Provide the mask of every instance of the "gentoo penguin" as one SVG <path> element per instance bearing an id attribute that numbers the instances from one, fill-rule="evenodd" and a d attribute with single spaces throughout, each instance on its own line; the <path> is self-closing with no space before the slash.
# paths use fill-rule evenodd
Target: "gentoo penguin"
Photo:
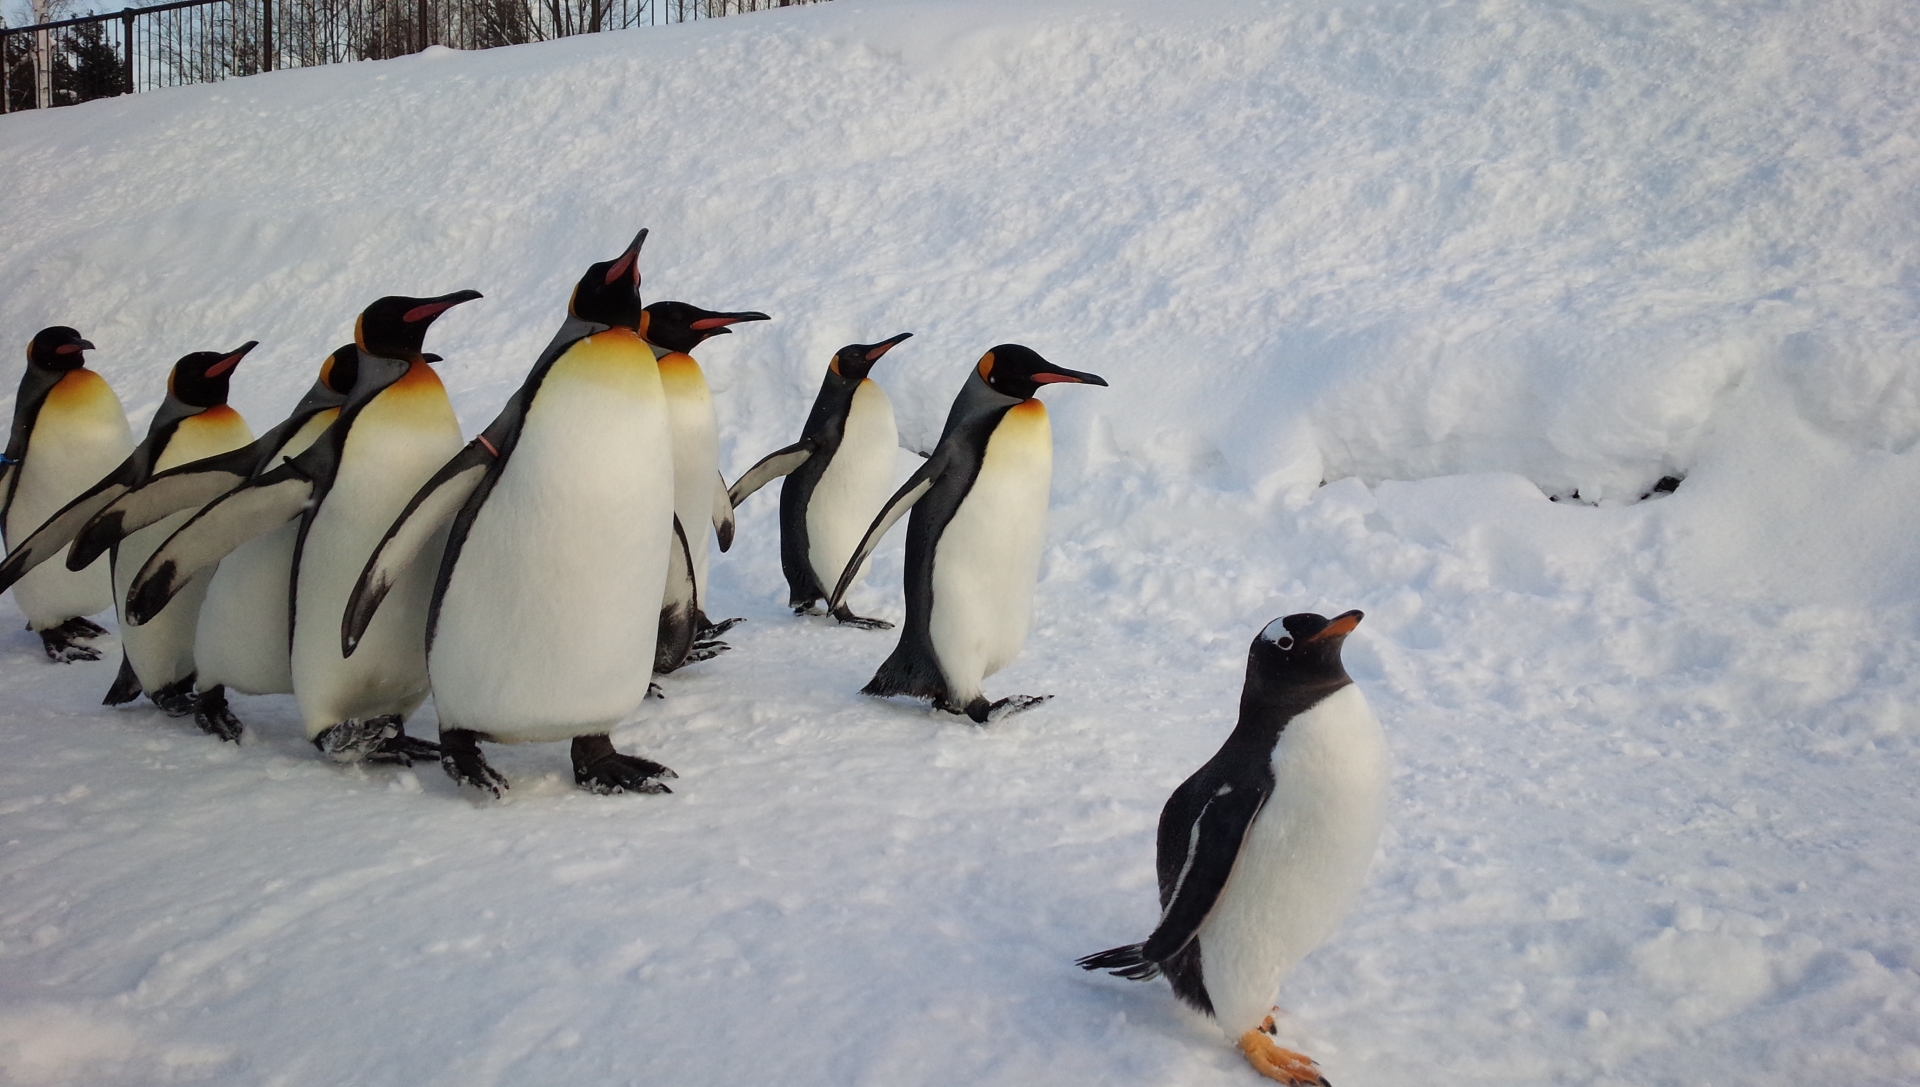
<path id="1" fill-rule="evenodd" d="M 196 571 L 221 559 L 238 546 L 299 517 L 291 587 L 291 674 L 307 735 L 321 752 L 338 761 L 412 762 L 415 757 L 438 756 L 438 745 L 406 736 L 403 723 L 428 695 L 424 647 L 427 610 L 439 549 L 437 538 L 421 548 L 416 563 L 400 573 L 388 607 L 366 634 L 360 652 L 350 661 L 340 651 L 339 622 L 354 582 L 385 529 L 423 483 L 461 447 L 459 427 L 443 386 L 420 348 L 429 325 L 447 309 L 482 296 L 470 290 L 432 298 L 388 296 L 370 305 L 356 321 L 356 381 L 336 421 L 300 455 L 247 482 L 213 502 L 157 550 L 136 578 L 127 602 L 131 616 L 151 615 Z"/>
<path id="2" fill-rule="evenodd" d="M 675 474 L 675 511 L 680 531 L 685 536 L 684 555 L 674 555 L 660 617 L 654 671 L 671 672 L 687 662 L 708 659 L 727 647 L 716 638 L 738 620 L 732 619 L 715 624 L 704 614 L 708 572 L 707 524 L 711 521 L 723 552 L 730 547 L 734 530 L 732 505 L 718 467 L 717 422 L 711 395 L 702 371 L 690 352 L 711 336 L 729 334 L 731 324 L 772 319 L 762 312 L 713 312 L 683 302 L 663 300 L 644 307 L 638 331 L 656 357 L 665 395 L 672 437 Z"/>
<path id="3" fill-rule="evenodd" d="M 119 399 L 101 376 L 85 367 L 83 352 L 94 347 L 71 327 L 55 326 L 36 333 L 27 349 L 28 364 L 20 382 L 9 439 L 0 464 L 0 535 L 14 552 L 0 568 L 0 582 L 10 583 L 30 629 L 40 634 L 47 657 L 58 663 L 99 659 L 100 651 L 85 643 L 106 631 L 84 617 L 112 605 L 111 575 L 104 565 L 71 572 L 54 565 L 26 572 L 47 556 L 15 546 L 126 458 L 133 447 L 131 431 Z"/>
<path id="4" fill-rule="evenodd" d="M 23 564 L 47 558 L 66 547 L 100 508 L 146 482 L 156 472 L 247 444 L 253 438 L 246 422 L 226 403 L 232 371 L 256 344 L 253 340 L 230 352 L 193 352 L 181 358 L 170 371 L 166 396 L 151 421 L 145 437 L 119 465 L 46 522 L 20 549 Z M 124 655 L 120 672 L 104 701 L 110 706 L 132 701 L 143 692 L 171 717 L 192 713 L 193 633 L 205 587 L 204 577 L 184 587 L 183 595 L 144 626 L 130 622 L 122 609 L 121 640 Z M 121 603 L 126 586 L 147 555 L 192 513 L 187 510 L 118 542 L 110 561 L 116 605 Z"/>
<path id="5" fill-rule="evenodd" d="M 1180 999 L 1215 1019 L 1261 1074 L 1288 1084 L 1327 1084 L 1311 1059 L 1273 1044 L 1272 1000 L 1283 974 L 1331 935 L 1354 903 L 1382 831 L 1390 767 L 1380 723 L 1342 666 L 1341 645 L 1363 616 L 1351 610 L 1330 620 L 1316 614 L 1296 614 L 1272 621 L 1251 643 L 1238 723 L 1218 753 L 1174 791 L 1161 812 L 1156 843 L 1161 919 L 1147 941 L 1086 956 L 1078 965 L 1142 981 L 1165 974 Z"/>
<path id="6" fill-rule="evenodd" d="M 659 624 L 650 602 L 660 599 L 667 575 L 674 500 L 673 457 L 666 400 L 654 355 L 639 337 L 638 256 L 645 230 L 616 259 L 591 265 L 574 290 L 563 325 L 499 416 L 415 496 L 373 555 L 354 590 L 340 630 L 342 652 L 353 654 L 415 548 L 452 519 L 431 603 L 427 656 L 441 732 L 442 765 L 456 782 L 499 794 L 509 783 L 487 763 L 479 744 L 571 740 L 575 781 L 595 793 L 669 792 L 660 779 L 676 776 L 659 763 L 614 751 L 609 731 L 637 709 L 649 690 L 649 672 L 634 663 L 651 657 Z"/>
<path id="7" fill-rule="evenodd" d="M 1051 438 L 1047 410 L 1035 396 L 1041 385 L 1055 383 L 1108 384 L 1096 375 L 1056 367 L 1026 346 L 1002 343 L 983 355 L 955 400 L 935 451 L 881 509 L 838 578 L 827 606 L 837 613 L 849 588 L 885 532 L 911 507 L 905 569 L 906 620 L 896 648 L 861 692 L 874 696 L 903 695 L 932 698 L 935 706 L 980 722 L 1035 705 L 1051 696 L 1014 696 L 989 703 L 980 690 L 982 681 L 1014 658 L 1025 640 L 1045 526 L 1051 474 Z"/>
<path id="8" fill-rule="evenodd" d="M 289 598 L 298 521 L 291 521 L 245 543 L 221 560 L 210 579 L 195 629 L 195 721 L 206 733 L 237 742 L 242 730 L 226 699 L 227 686 L 249 694 L 292 693 Z M 356 378 L 357 346 L 348 343 L 323 361 L 317 380 L 286 419 L 245 447 L 169 469 L 119 497 L 91 519 L 69 549 L 68 566 L 83 565 L 127 536 L 177 512 L 196 509 L 307 449 L 337 417 Z"/>
<path id="9" fill-rule="evenodd" d="M 879 343 L 847 345 L 836 351 L 798 442 L 771 453 L 748 470 L 731 488 L 728 500 L 735 506 L 770 481 L 783 476 L 780 511 L 782 567 L 790 587 L 789 605 L 800 615 L 824 598 L 889 493 L 898 438 L 891 404 L 883 390 L 867 376 L 873 364 L 912 333 L 903 333 Z M 892 623 L 856 616 L 844 604 L 832 614 L 839 622 L 869 629 L 889 629 Z"/>

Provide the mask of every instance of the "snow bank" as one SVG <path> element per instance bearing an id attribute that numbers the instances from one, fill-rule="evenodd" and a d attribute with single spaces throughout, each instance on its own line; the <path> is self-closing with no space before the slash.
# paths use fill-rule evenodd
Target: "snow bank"
<path id="1" fill-rule="evenodd" d="M 483 290 L 432 333 L 465 427 L 484 425 L 551 333 L 578 270 L 649 225 L 645 295 L 776 316 L 706 349 L 730 472 L 791 439 L 834 347 L 916 332 L 879 367 L 909 445 L 927 448 L 967 365 L 992 343 L 1018 340 L 1113 387 L 1055 391 L 1055 513 L 1029 651 L 992 686 L 1060 697 L 985 732 L 856 694 L 887 640 L 784 618 L 771 498 L 743 507 L 739 544 L 716 564 L 717 613 L 748 615 L 730 655 L 681 675 L 617 738 L 682 772 L 670 799 L 576 795 L 557 748 L 505 751 L 510 803 L 465 805 L 439 773 L 342 772 L 312 758 L 287 699 L 236 699 L 255 741 L 225 748 L 148 713 L 96 709 L 110 666 L 46 667 L 25 633 L 0 646 L 0 800 L 8 891 L 0 911 L 0 1076 L 22 1082 L 1035 1084 L 1251 1082 L 1243 1062 L 1163 990 L 1080 974 L 1070 960 L 1152 927 L 1151 829 L 1161 801 L 1229 726 L 1246 642 L 1276 614 L 1365 608 L 1348 663 L 1386 722 L 1399 765 L 1392 830 L 1356 917 L 1283 988 L 1291 1030 L 1340 1083 L 1669 1083 L 1910 1082 L 1920 1075 L 1920 960 L 1911 948 L 1920 608 L 1920 244 L 1920 12 L 1905 4 L 1513 2 L 1386 6 L 837 0 L 834 5 L 502 50 L 298 71 L 0 119 L 10 232 L 0 271 L 0 329 L 76 324 L 139 420 L 158 402 L 165 365 L 188 350 L 262 340 L 235 378 L 236 403 L 258 426 L 286 410 L 364 303 L 381 294 Z M 899 615 L 897 540 L 853 603 L 862 614 Z"/>

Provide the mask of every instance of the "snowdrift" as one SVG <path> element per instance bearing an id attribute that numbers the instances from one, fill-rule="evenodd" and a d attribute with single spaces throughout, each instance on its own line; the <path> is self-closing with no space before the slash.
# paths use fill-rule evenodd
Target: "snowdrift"
<path id="1" fill-rule="evenodd" d="M 259 430 L 283 413 L 374 296 L 483 290 L 431 335 L 466 430 L 483 426 L 550 336 L 579 271 L 648 225 L 644 295 L 775 315 L 703 350 L 730 474 L 793 437 L 834 347 L 915 332 L 878 367 L 910 447 L 928 449 L 968 364 L 1008 340 L 1113 384 L 1048 392 L 1057 437 L 1053 521 L 1028 651 L 988 689 L 1056 693 L 1055 703 L 987 730 L 855 693 L 890 643 L 785 616 L 771 496 L 747 504 L 710 613 L 747 616 L 729 656 L 681 673 L 615 739 L 680 771 L 672 798 L 577 795 L 558 748 L 503 751 L 510 802 L 475 806 L 438 773 L 340 772 L 304 748 L 290 699 L 235 699 L 254 736 L 236 750 L 149 712 L 99 709 L 112 664 L 52 668 L 23 631 L 0 641 L 0 1078 L 23 1083 L 1248 1083 L 1253 1073 L 1164 990 L 1078 972 L 1073 957 L 1146 934 L 1153 922 L 1152 828 L 1161 800 L 1230 728 L 1246 643 L 1274 615 L 1365 608 L 1348 664 L 1386 724 L 1398 764 L 1390 832 L 1358 913 L 1281 991 L 1290 1033 L 1341 1084 L 1431 1083 L 1907 1083 L 1920 1076 L 1920 956 L 1913 951 L 1920 612 L 1920 10 L 1897 2 L 1408 4 L 843 0 L 832 5 L 500 50 L 295 71 L 0 119 L 9 231 L 0 270 L 0 330 L 75 324 L 142 426 L 179 354 L 257 337 L 234 400 Z M 853 602 L 860 613 L 899 617 L 897 539 Z"/>

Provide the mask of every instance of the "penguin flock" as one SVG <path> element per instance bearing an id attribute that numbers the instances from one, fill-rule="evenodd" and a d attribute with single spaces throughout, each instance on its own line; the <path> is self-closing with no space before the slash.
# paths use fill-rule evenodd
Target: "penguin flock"
<path id="1" fill-rule="evenodd" d="M 1015 343 L 993 346 L 969 370 L 933 451 L 903 484 L 892 480 L 898 439 L 892 405 L 869 371 L 912 333 L 836 351 L 797 442 L 765 455 L 729 486 L 720 471 L 714 400 L 693 351 L 731 326 L 770 317 L 640 299 L 642 229 L 616 258 L 592 264 L 574 287 L 560 328 L 492 422 L 466 443 L 425 341 L 432 324 L 479 292 L 377 299 L 356 318 L 353 340 L 330 353 L 290 415 L 257 438 L 227 401 L 230 378 L 256 344 L 183 355 L 170 370 L 165 398 L 138 444 L 115 392 L 84 362 L 93 345 L 70 326 L 47 327 L 31 339 L 0 474 L 0 574 L 52 662 L 100 660 L 98 612 L 117 610 L 123 659 L 105 704 L 141 698 L 225 741 L 244 733 L 226 692 L 294 695 L 309 742 L 333 761 L 403 764 L 436 759 L 455 782 L 498 797 L 510 784 L 487 760 L 483 744 L 569 741 L 576 784 L 595 793 L 668 793 L 673 769 L 614 747 L 609 733 L 639 710 L 656 676 L 720 654 L 733 620 L 708 617 L 709 529 L 724 553 L 734 543 L 734 508 L 778 480 L 781 563 L 793 611 L 877 631 L 894 625 L 854 614 L 846 602 L 883 537 L 906 516 L 905 621 L 863 694 L 914 697 L 982 725 L 1046 701 L 1046 694 L 987 698 L 982 685 L 1024 647 L 1044 538 L 1053 453 L 1047 410 L 1036 394 L 1048 384 L 1107 385 Z M 1084 957 L 1078 965 L 1141 981 L 1165 975 L 1181 1000 L 1214 1018 L 1260 1074 L 1287 1084 L 1326 1084 L 1312 1059 L 1277 1046 L 1270 1002 L 1286 970 L 1330 935 L 1356 899 L 1383 826 L 1389 762 L 1379 724 L 1340 662 L 1360 611 L 1331 618 L 1301 613 L 1272 621 L 1252 642 L 1238 723 L 1220 750 L 1166 801 L 1157 837 L 1161 920 L 1145 941 Z M 408 734 L 407 720 L 431 695 L 440 721 L 436 740 Z"/>

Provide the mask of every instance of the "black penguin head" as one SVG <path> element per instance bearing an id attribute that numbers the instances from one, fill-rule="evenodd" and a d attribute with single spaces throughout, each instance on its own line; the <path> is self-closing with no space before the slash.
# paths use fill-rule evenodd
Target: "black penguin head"
<path id="1" fill-rule="evenodd" d="M 729 325 L 742 322 L 771 320 L 768 315 L 756 311 L 728 312 L 709 311 L 680 301 L 664 301 L 645 305 L 638 331 L 644 340 L 657 347 L 670 351 L 689 353 L 708 337 L 730 333 Z"/>
<path id="2" fill-rule="evenodd" d="M 1243 709 L 1251 701 L 1295 700 L 1301 692 L 1316 688 L 1332 688 L 1350 682 L 1340 656 L 1345 637 L 1358 625 L 1364 613 L 1354 609 L 1331 619 L 1312 613 L 1293 614 L 1270 622 L 1253 641 L 1249 654 L 1246 685 L 1243 694 Z"/>
<path id="3" fill-rule="evenodd" d="M 641 313 L 639 253 L 649 231 L 642 228 L 621 256 L 611 260 L 593 264 L 577 284 L 569 303 L 569 314 L 581 320 L 617 328 L 638 329 Z"/>
<path id="4" fill-rule="evenodd" d="M 94 349 L 94 345 L 82 337 L 77 330 L 66 326 L 53 326 L 40 331 L 30 341 L 27 351 L 29 366 L 45 371 L 56 372 L 70 371 L 84 367 L 83 351 Z"/>
<path id="5" fill-rule="evenodd" d="M 1080 383 L 1103 386 L 1109 384 L 1097 375 L 1054 366 L 1031 349 L 1019 344 L 1002 344 L 991 349 L 982 357 L 975 370 L 989 387 L 1002 394 L 1023 400 L 1031 398 L 1042 384 L 1059 383 Z"/>
<path id="6" fill-rule="evenodd" d="M 852 344 L 838 349 L 828 368 L 836 375 L 855 381 L 865 378 L 873 365 L 893 347 L 911 337 L 913 333 L 902 333 L 876 344 Z"/>
<path id="7" fill-rule="evenodd" d="M 478 291 L 466 290 L 432 298 L 392 296 L 379 299 L 364 310 L 356 321 L 355 344 L 367 353 L 378 357 L 409 360 L 424 359 L 421 350 L 427 329 L 439 315 L 459 304 L 483 297 Z"/>
<path id="8" fill-rule="evenodd" d="M 249 341 L 240 347 L 228 352 L 194 352 L 182 357 L 174 366 L 169 378 L 169 394 L 191 407 L 209 408 L 227 403 L 230 378 L 241 359 L 257 345 L 257 341 Z"/>
<path id="9" fill-rule="evenodd" d="M 350 393 L 358 377 L 359 361 L 359 350 L 356 344 L 349 343 L 337 348 L 322 364 L 319 375 L 319 381 L 332 391 L 343 396 Z"/>

